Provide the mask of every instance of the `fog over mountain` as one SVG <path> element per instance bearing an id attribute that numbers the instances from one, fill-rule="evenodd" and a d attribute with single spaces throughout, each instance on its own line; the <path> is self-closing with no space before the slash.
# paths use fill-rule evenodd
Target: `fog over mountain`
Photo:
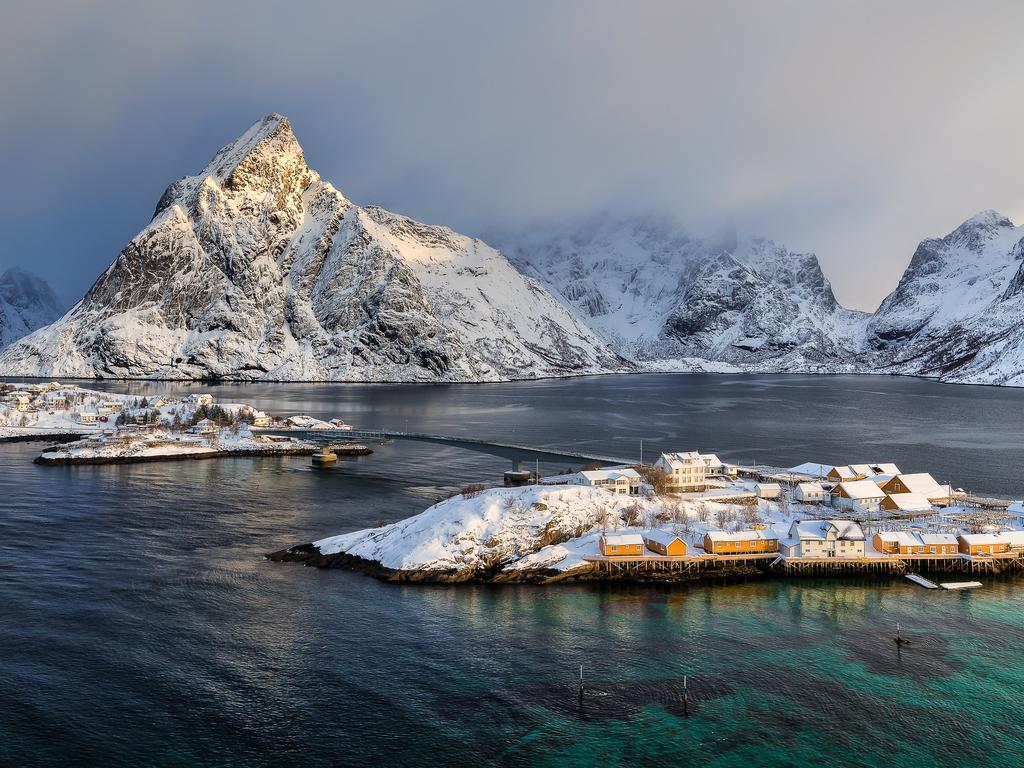
<path id="1" fill-rule="evenodd" d="M 1024 105 L 1013 97 L 1024 58 L 1018 35 L 1024 10 L 1019 3 L 907 3 L 579 2 L 507 4 L 454 2 L 251 2 L 244 13 L 219 3 L 146 4 L 113 0 L 100 4 L 48 2 L 12 4 L 0 26 L 0 90 L 7 119 L 0 121 L 0 154 L 7 179 L 0 192 L 6 246 L 0 268 L 30 263 L 67 302 L 79 297 L 146 219 L 168 180 L 201 167 L 224 141 L 259 116 L 278 109 L 301 127 L 303 145 L 325 178 L 337 180 L 350 198 L 478 236 L 492 225 L 519 231 L 539 220 L 566 221 L 601 210 L 632 214 L 669 210 L 698 238 L 733 224 L 743 237 L 759 235 L 798 253 L 816 253 L 840 304 L 872 311 L 897 284 L 923 233 L 951 232 L 969 213 L 992 208 L 1020 221 L 1024 203 L 1018 180 L 1024 149 L 1018 135 Z"/>

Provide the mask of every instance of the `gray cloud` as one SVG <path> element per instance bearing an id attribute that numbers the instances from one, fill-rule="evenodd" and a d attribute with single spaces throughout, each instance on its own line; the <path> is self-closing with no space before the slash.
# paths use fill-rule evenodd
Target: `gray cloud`
<path id="1" fill-rule="evenodd" d="M 69 298 L 83 290 L 146 221 L 166 183 L 201 167 L 214 150 L 267 111 L 289 114 L 311 164 L 350 197 L 470 232 L 610 208 L 671 210 L 699 234 L 729 223 L 818 254 L 842 302 L 870 309 L 894 286 L 919 239 L 948 231 L 973 212 L 991 207 L 1019 219 L 1024 203 L 1016 172 L 1024 156 L 1017 77 L 1024 68 L 1024 48 L 1017 40 L 1024 12 L 1019 3 L 867 2 L 555 2 L 202 3 L 184 0 L 176 3 L 36 3 L 8 9 L 0 36 L 0 151 L 6 178 L 0 192 L 4 240 L 0 264 L 22 263 L 44 273 Z"/>

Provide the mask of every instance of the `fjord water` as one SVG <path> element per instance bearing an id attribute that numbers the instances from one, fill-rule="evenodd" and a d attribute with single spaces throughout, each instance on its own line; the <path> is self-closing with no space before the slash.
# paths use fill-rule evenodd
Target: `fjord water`
<path id="1" fill-rule="evenodd" d="M 905 581 L 755 581 L 729 585 L 477 586 L 440 587 L 384 584 L 357 574 L 264 562 L 261 553 L 327 535 L 404 518 L 466 482 L 501 479 L 502 460 L 455 449 L 396 442 L 328 471 L 313 471 L 307 459 L 237 459 L 118 466 L 40 467 L 31 463 L 39 444 L 0 445 L 0 765 L 230 766 L 302 765 L 681 765 L 1020 766 L 1024 748 L 1019 722 L 1024 685 L 1024 579 L 993 579 L 972 593 L 927 592 Z M 662 448 L 716 449 L 723 457 L 785 465 L 803 461 L 889 460 L 980 492 L 1019 497 L 1024 391 L 949 386 L 913 379 L 781 376 L 633 376 L 493 385 L 428 386 L 256 385 L 197 386 L 107 381 L 93 386 L 129 392 L 212 391 L 219 400 L 251 402 L 270 411 L 344 417 L 355 425 L 436 432 L 629 456 Z M 628 690 L 606 709 L 596 700 L 578 708 L 573 683 L 582 663 L 590 684 Z M 693 680 L 694 701 L 688 718 L 663 701 L 683 674 Z M 898 652 L 892 639 L 897 620 L 914 643 Z"/>

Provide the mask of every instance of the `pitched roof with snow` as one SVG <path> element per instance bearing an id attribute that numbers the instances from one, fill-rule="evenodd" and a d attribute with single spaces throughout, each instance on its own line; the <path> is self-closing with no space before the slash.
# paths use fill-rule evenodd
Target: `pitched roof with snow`
<path id="1" fill-rule="evenodd" d="M 606 545 L 615 546 L 643 546 L 643 538 L 638 534 L 603 534 L 602 537 Z"/>
<path id="2" fill-rule="evenodd" d="M 583 476 L 592 481 L 609 480 L 615 480 L 620 478 L 633 479 L 641 479 L 639 474 L 635 469 L 629 468 L 624 469 L 585 470 L 581 470 L 578 474 Z"/>
<path id="3" fill-rule="evenodd" d="M 927 545 L 957 545 L 957 535 L 946 533 L 922 533 L 920 537 L 923 543 Z"/>
<path id="4" fill-rule="evenodd" d="M 855 481 L 845 481 L 840 483 L 839 486 L 849 499 L 881 499 L 886 495 L 879 486 L 870 480 L 857 480 Z"/>
<path id="5" fill-rule="evenodd" d="M 948 490 L 942 486 L 928 473 L 916 473 L 912 474 L 901 474 L 896 476 L 903 485 L 907 488 L 909 492 L 918 494 L 930 499 L 933 498 L 944 498 L 950 495 Z"/>
<path id="6" fill-rule="evenodd" d="M 675 541 L 682 541 L 685 545 L 685 541 L 678 536 L 670 532 L 659 529 L 652 529 L 642 533 L 642 539 L 652 541 L 667 547 Z"/>
<path id="7" fill-rule="evenodd" d="M 806 462 L 799 465 L 789 468 L 789 472 L 800 474 L 810 475 L 816 477 L 824 477 L 834 465 L 827 463 Z"/>
<path id="8" fill-rule="evenodd" d="M 932 509 L 931 503 L 926 496 L 916 493 L 900 493 L 898 494 L 888 494 L 887 497 L 896 507 L 896 509 L 903 511 L 928 511 Z"/>
<path id="9" fill-rule="evenodd" d="M 796 486 L 802 493 L 807 494 L 811 493 L 822 494 L 824 493 L 824 487 L 819 483 L 801 483 Z"/>
<path id="10" fill-rule="evenodd" d="M 856 477 L 856 473 L 850 466 L 833 466 L 828 470 L 828 474 L 830 474 L 834 471 L 841 480 L 854 480 Z"/>
<path id="11" fill-rule="evenodd" d="M 713 531 L 709 531 L 705 534 L 712 542 L 727 541 L 732 542 L 758 540 L 778 540 L 778 535 L 773 531 L 769 529 L 754 529 L 731 532 L 717 530 Z"/>
<path id="12" fill-rule="evenodd" d="M 990 544 L 994 544 L 1007 543 L 1005 539 L 996 534 L 986 533 L 981 533 L 969 534 L 961 534 L 957 539 L 969 545 Z"/>
<path id="13" fill-rule="evenodd" d="M 860 525 L 853 521 L 847 520 L 806 520 L 802 521 L 795 521 L 790 528 L 790 536 L 801 540 L 814 539 L 826 539 L 831 528 L 835 528 L 837 538 L 847 540 L 864 540 L 864 535 Z"/>
<path id="14" fill-rule="evenodd" d="M 870 476 L 875 474 L 874 470 L 870 465 L 866 464 L 854 464 L 849 466 L 855 473 L 859 475 Z"/>

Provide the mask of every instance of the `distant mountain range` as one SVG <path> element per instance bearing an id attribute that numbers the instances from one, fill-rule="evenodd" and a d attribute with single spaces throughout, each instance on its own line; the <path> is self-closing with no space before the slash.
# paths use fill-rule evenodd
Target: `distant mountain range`
<path id="1" fill-rule="evenodd" d="M 873 315 L 840 307 L 815 255 L 794 253 L 762 237 L 694 238 L 666 218 L 605 216 L 576 224 L 492 236 L 500 251 L 474 239 L 377 208 L 356 206 L 308 167 L 287 119 L 274 113 L 220 150 L 200 173 L 174 181 L 161 198 L 153 218 L 69 312 L 0 351 L 0 373 L 8 375 L 307 381 L 490 381 L 633 371 L 721 370 L 916 374 L 957 382 L 1024 385 L 1024 231 L 991 210 L 973 217 L 944 238 L 923 240 L 899 284 Z"/>
<path id="2" fill-rule="evenodd" d="M 15 266 L 0 274 L 0 348 L 56 320 L 60 314 L 60 309 L 54 293 L 48 283 L 41 278 Z"/>

